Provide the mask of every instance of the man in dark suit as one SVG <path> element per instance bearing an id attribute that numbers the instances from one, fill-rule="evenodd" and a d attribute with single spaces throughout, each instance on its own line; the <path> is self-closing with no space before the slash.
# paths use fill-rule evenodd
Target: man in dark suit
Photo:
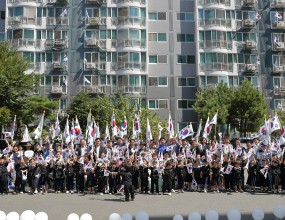
<path id="1" fill-rule="evenodd" d="M 93 152 L 93 157 L 95 161 L 99 158 L 101 158 L 102 153 L 107 154 L 107 152 L 106 148 L 102 145 L 101 146 L 101 142 L 100 138 L 96 138 L 95 140 L 95 144 Z"/>

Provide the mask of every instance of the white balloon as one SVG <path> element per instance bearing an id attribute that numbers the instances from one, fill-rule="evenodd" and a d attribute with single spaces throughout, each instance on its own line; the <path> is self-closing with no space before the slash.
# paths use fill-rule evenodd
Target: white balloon
<path id="1" fill-rule="evenodd" d="M 175 215 L 173 218 L 173 220 L 183 220 L 183 217 L 180 215 Z"/>
<path id="2" fill-rule="evenodd" d="M 6 219 L 7 220 L 19 220 L 20 217 L 18 213 L 16 212 L 11 212 L 7 214 Z"/>
<path id="3" fill-rule="evenodd" d="M 189 215 L 188 220 L 201 220 L 201 216 L 199 212 L 193 212 Z"/>
<path id="4" fill-rule="evenodd" d="M 110 215 L 108 219 L 109 220 L 121 220 L 121 216 L 117 213 L 114 213 Z"/>
<path id="5" fill-rule="evenodd" d="M 122 215 L 122 220 L 132 220 L 132 215 L 128 213 L 126 213 Z"/>
<path id="6" fill-rule="evenodd" d="M 35 215 L 35 219 L 33 220 L 48 220 L 48 215 L 44 212 L 39 212 Z"/>
<path id="7" fill-rule="evenodd" d="M 90 214 L 86 213 L 85 213 L 81 215 L 80 220 L 92 220 L 92 216 Z"/>
<path id="8" fill-rule="evenodd" d="M 215 210 L 211 210 L 207 212 L 205 216 L 205 219 L 208 220 L 218 220 L 219 219 L 219 215 L 217 211 Z"/>
<path id="9" fill-rule="evenodd" d="M 6 214 L 2 211 L 0 211 L 0 220 L 5 220 L 6 218 Z"/>
<path id="10" fill-rule="evenodd" d="M 241 215 L 239 211 L 235 209 L 231 209 L 227 214 L 227 216 L 228 220 L 241 220 Z"/>
<path id="11" fill-rule="evenodd" d="M 77 214 L 73 213 L 71 213 L 67 218 L 67 220 L 79 220 L 79 216 Z"/>
<path id="12" fill-rule="evenodd" d="M 35 213 L 31 210 L 27 210 L 23 212 L 20 217 L 20 220 L 33 220 L 35 217 Z"/>
<path id="13" fill-rule="evenodd" d="M 136 220 L 149 220 L 149 217 L 147 213 L 143 211 L 141 211 L 137 213 L 136 216 Z"/>
<path id="14" fill-rule="evenodd" d="M 285 216 L 285 214 L 284 207 L 280 205 L 278 205 L 273 208 L 273 212 L 274 216 L 280 219 L 284 218 Z"/>
<path id="15" fill-rule="evenodd" d="M 256 220 L 263 220 L 264 218 L 264 211 L 261 209 L 255 209 L 254 211 L 253 209 L 252 215 L 253 219 Z"/>

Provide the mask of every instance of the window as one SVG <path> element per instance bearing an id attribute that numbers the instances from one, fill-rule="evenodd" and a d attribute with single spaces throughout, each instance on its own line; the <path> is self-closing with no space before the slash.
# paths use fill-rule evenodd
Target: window
<path id="1" fill-rule="evenodd" d="M 182 100 L 178 100 L 178 109 L 192 109 L 192 107 L 195 103 L 195 100 L 183 99 Z"/>
<path id="2" fill-rule="evenodd" d="M 178 55 L 177 58 L 177 63 L 180 64 L 195 64 L 195 55 Z"/>
<path id="3" fill-rule="evenodd" d="M 167 77 L 149 77 L 149 86 L 155 86 L 162 87 L 166 87 L 168 86 L 168 82 Z"/>
<path id="4" fill-rule="evenodd" d="M 5 11 L 0 11 L 0 17 L 2 20 L 5 19 Z"/>
<path id="5" fill-rule="evenodd" d="M 180 21 L 194 21 L 194 13 L 192 12 L 180 12 L 178 13 L 177 14 L 177 20 Z"/>
<path id="6" fill-rule="evenodd" d="M 285 107 L 285 102 L 283 100 L 279 99 L 274 99 L 274 109 L 277 110 L 282 110 L 283 111 Z"/>
<path id="7" fill-rule="evenodd" d="M 148 105 L 149 109 L 168 109 L 168 100 L 166 99 L 151 99 L 148 101 Z"/>
<path id="8" fill-rule="evenodd" d="M 177 42 L 184 42 L 188 43 L 192 42 L 190 43 L 194 42 L 194 34 L 177 34 Z"/>
<path id="9" fill-rule="evenodd" d="M 164 63 L 167 63 L 167 55 L 150 55 L 149 58 L 149 63 L 151 64 L 162 63 L 160 64 Z"/>
<path id="10" fill-rule="evenodd" d="M 150 33 L 148 34 L 149 38 L 149 41 L 166 42 L 167 40 L 166 33 Z"/>
<path id="11" fill-rule="evenodd" d="M 185 87 L 195 87 L 195 77 L 178 77 L 178 86 Z"/>
<path id="12" fill-rule="evenodd" d="M 150 12 L 149 14 L 148 12 L 148 17 L 150 21 L 161 20 L 166 20 L 166 12 Z"/>

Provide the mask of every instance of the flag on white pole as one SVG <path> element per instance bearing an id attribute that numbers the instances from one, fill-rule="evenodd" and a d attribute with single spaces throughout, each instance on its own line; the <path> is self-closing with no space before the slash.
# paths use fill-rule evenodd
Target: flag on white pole
<path id="1" fill-rule="evenodd" d="M 124 116 L 124 120 L 121 126 L 122 135 L 125 136 L 127 135 L 127 121 L 126 116 Z"/>
<path id="2" fill-rule="evenodd" d="M 210 125 L 217 125 L 217 123 L 218 111 L 214 116 L 210 122 Z"/>
<path id="3" fill-rule="evenodd" d="M 158 130 L 159 132 L 158 137 L 158 141 L 161 137 L 161 135 L 163 128 L 160 124 L 159 122 L 158 124 Z"/>
<path id="4" fill-rule="evenodd" d="M 204 128 L 203 137 L 207 139 L 209 134 L 211 130 L 211 126 L 209 122 L 209 115 L 208 117 Z"/>
<path id="5" fill-rule="evenodd" d="M 269 127 L 269 132 L 270 134 L 275 131 L 278 130 L 282 129 L 281 128 L 280 122 L 277 113 L 275 116 L 269 119 L 269 125 L 268 123 Z"/>
<path id="6" fill-rule="evenodd" d="M 194 134 L 193 127 L 192 128 L 192 123 L 191 123 L 185 127 L 184 128 L 180 130 L 179 135 L 179 139 L 184 139 L 189 136 Z"/>
<path id="7" fill-rule="evenodd" d="M 74 121 L 72 120 L 70 132 L 70 137 L 71 141 L 74 141 L 76 136 L 75 131 L 74 125 Z"/>
<path id="8" fill-rule="evenodd" d="M 135 114 L 135 122 L 134 120 L 135 124 L 135 130 L 137 134 L 135 135 L 138 136 L 141 131 L 140 119 L 140 115 L 138 114 L 139 115 Z"/>
<path id="9" fill-rule="evenodd" d="M 105 130 L 105 140 L 109 140 L 110 138 L 110 134 L 108 126 L 108 125 L 107 123 Z"/>
<path id="10" fill-rule="evenodd" d="M 199 125 L 195 138 L 196 142 L 200 141 L 199 140 L 200 135 L 202 127 L 202 121 L 201 119 Z"/>
<path id="11" fill-rule="evenodd" d="M 69 125 L 69 121 L 67 117 L 65 128 L 64 131 L 63 136 L 65 139 L 65 143 L 67 144 L 71 141 L 70 132 Z"/>
<path id="12" fill-rule="evenodd" d="M 14 135 L 16 127 L 16 116 L 15 114 L 14 119 L 11 131 L 11 139 L 13 140 L 14 139 Z"/>
<path id="13" fill-rule="evenodd" d="M 77 117 L 76 117 L 74 126 L 75 134 L 77 141 L 77 142 L 81 140 L 82 138 L 82 133 L 80 125 Z"/>
<path id="14" fill-rule="evenodd" d="M 118 136 L 118 130 L 119 130 L 116 124 L 116 120 L 114 110 L 113 112 L 110 125 L 111 125 L 112 133 L 112 137 L 116 136 L 117 134 Z"/>
<path id="15" fill-rule="evenodd" d="M 43 113 L 40 121 L 36 129 L 33 133 L 35 134 L 35 139 L 40 138 L 42 133 L 43 127 L 44 117 L 44 113 Z"/>
<path id="16" fill-rule="evenodd" d="M 146 137 L 147 143 L 150 143 L 150 139 L 151 141 L 153 139 L 150 125 L 149 120 L 147 117 L 147 122 Z"/>
<path id="17" fill-rule="evenodd" d="M 86 83 L 91 84 L 91 83 L 84 75 L 84 83 Z"/>
<path id="18" fill-rule="evenodd" d="M 60 125 L 58 116 L 59 112 L 58 114 L 57 112 L 56 121 L 53 125 L 51 131 L 52 129 L 52 139 L 53 139 L 59 135 L 60 131 Z"/>
<path id="19" fill-rule="evenodd" d="M 30 138 L 27 126 L 25 126 L 25 128 L 22 139 L 21 138 L 21 142 L 27 142 L 31 141 L 31 138 Z"/>
<path id="20" fill-rule="evenodd" d="M 174 130 L 173 121 L 171 115 L 171 113 L 169 113 L 169 115 L 167 129 L 169 131 L 170 137 L 171 138 L 175 137 L 174 136 Z"/>

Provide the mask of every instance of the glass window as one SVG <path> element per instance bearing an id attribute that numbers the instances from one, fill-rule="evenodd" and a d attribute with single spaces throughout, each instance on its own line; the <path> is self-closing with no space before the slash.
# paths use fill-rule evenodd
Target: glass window
<path id="1" fill-rule="evenodd" d="M 194 42 L 194 34 L 186 34 L 186 42 Z"/>
<path id="2" fill-rule="evenodd" d="M 151 109 L 155 109 L 156 107 L 155 100 L 149 100 L 148 103 L 149 108 Z"/>
<path id="3" fill-rule="evenodd" d="M 161 86 L 167 86 L 167 77 L 158 77 L 158 85 Z"/>
<path id="4" fill-rule="evenodd" d="M 167 63 L 167 55 L 158 55 L 158 61 L 157 59 L 158 63 Z"/>
<path id="5" fill-rule="evenodd" d="M 186 63 L 186 56 L 180 55 L 178 55 L 177 58 L 177 63 L 180 64 Z"/>
<path id="6" fill-rule="evenodd" d="M 158 12 L 157 15 L 157 19 L 160 20 L 166 20 L 166 12 Z"/>
<path id="7" fill-rule="evenodd" d="M 166 42 L 167 41 L 166 37 L 166 33 L 158 33 L 158 41 L 161 42 Z"/>
<path id="8" fill-rule="evenodd" d="M 157 20 L 157 13 L 155 12 L 151 12 L 147 14 L 149 15 L 148 16 L 149 20 Z"/>
<path id="9" fill-rule="evenodd" d="M 158 100 L 158 108 L 161 109 L 167 109 L 168 107 L 168 100 Z"/>
<path id="10" fill-rule="evenodd" d="M 185 13 L 185 20 L 188 21 L 194 21 L 194 14 L 191 12 L 187 12 L 189 13 Z"/>
<path id="11" fill-rule="evenodd" d="M 139 17 L 139 8 L 134 7 L 130 7 L 130 17 Z"/>
<path id="12" fill-rule="evenodd" d="M 178 109 L 187 109 L 188 103 L 187 105 L 187 100 L 178 100 Z"/>
<path id="13" fill-rule="evenodd" d="M 24 38 L 27 39 L 34 39 L 34 30 L 32 30 L 24 29 Z"/>
<path id="14" fill-rule="evenodd" d="M 187 87 L 195 87 L 195 78 L 193 77 L 179 77 L 178 80 L 178 86 Z"/>
<path id="15" fill-rule="evenodd" d="M 158 84 L 157 77 L 149 77 L 149 86 L 157 86 Z"/>
<path id="16" fill-rule="evenodd" d="M 157 56 L 155 55 L 150 55 L 149 58 L 149 63 L 157 63 Z"/>
<path id="17" fill-rule="evenodd" d="M 107 17 L 107 9 L 105 7 L 101 7 L 100 10 L 100 16 L 103 17 Z"/>

